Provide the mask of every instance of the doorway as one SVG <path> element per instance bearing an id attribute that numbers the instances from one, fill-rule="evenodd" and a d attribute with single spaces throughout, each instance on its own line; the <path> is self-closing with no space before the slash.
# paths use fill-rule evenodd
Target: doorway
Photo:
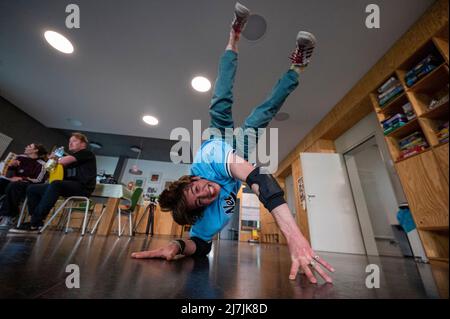
<path id="1" fill-rule="evenodd" d="M 368 255 L 394 256 L 398 257 L 409 256 L 413 256 L 406 233 L 402 229 L 398 224 L 397 218 L 398 204 L 393 186 L 390 179 L 389 174 L 383 160 L 375 135 L 373 135 L 360 144 L 343 154 L 357 211 L 366 250 Z"/>

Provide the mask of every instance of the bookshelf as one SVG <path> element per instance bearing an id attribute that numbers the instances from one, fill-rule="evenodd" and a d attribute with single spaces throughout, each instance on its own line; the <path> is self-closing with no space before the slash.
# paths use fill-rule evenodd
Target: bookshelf
<path id="1" fill-rule="evenodd" d="M 432 37 L 395 69 L 393 73 L 383 80 L 370 95 L 370 100 L 375 111 L 381 127 L 385 133 L 385 139 L 401 181 L 418 230 L 428 257 L 431 261 L 448 262 L 449 254 L 448 232 L 449 228 L 448 204 L 449 188 L 449 153 L 448 138 L 449 104 L 448 98 L 449 90 L 449 46 L 448 25 Z"/>

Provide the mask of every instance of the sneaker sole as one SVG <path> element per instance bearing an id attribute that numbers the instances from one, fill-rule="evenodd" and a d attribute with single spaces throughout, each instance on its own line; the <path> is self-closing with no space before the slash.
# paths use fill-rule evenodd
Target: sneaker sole
<path id="1" fill-rule="evenodd" d="M 237 16 L 241 18 L 245 18 L 249 16 L 250 14 L 250 10 L 246 7 L 238 2 L 237 2 L 235 6 L 235 12 Z"/>
<path id="2" fill-rule="evenodd" d="M 313 47 L 315 46 L 317 41 L 315 37 L 312 33 L 305 31 L 300 31 L 297 36 L 297 43 L 299 46 L 302 45 L 306 46 Z"/>

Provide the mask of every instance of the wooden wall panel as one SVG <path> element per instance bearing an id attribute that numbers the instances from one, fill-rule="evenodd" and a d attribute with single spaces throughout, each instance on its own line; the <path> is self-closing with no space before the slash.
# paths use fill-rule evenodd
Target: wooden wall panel
<path id="1" fill-rule="evenodd" d="M 432 151 L 427 152 L 396 164 L 396 168 L 402 183 L 404 191 L 418 228 L 438 228 L 448 224 L 448 200 L 449 192 L 448 185 L 443 176 L 442 172 Z"/>
<path id="2" fill-rule="evenodd" d="M 435 148 L 434 147 L 433 152 L 434 152 L 442 171 L 443 175 L 448 183 L 449 183 L 449 145 L 448 143 Z"/>
<path id="3" fill-rule="evenodd" d="M 181 232 L 181 226 L 175 223 L 170 212 L 162 212 L 159 207 L 158 205 L 155 210 L 155 219 L 154 224 L 155 222 L 154 233 L 156 235 L 167 235 L 178 236 Z"/>
<path id="4" fill-rule="evenodd" d="M 303 209 L 302 202 L 301 204 L 300 194 L 298 186 L 298 181 L 302 174 L 302 170 L 300 161 L 300 157 L 298 156 L 297 160 L 294 161 L 291 166 L 292 170 L 292 174 L 294 186 L 295 205 L 296 213 L 296 220 L 300 230 L 307 240 L 310 241 L 310 236 L 308 218 L 306 209 Z"/>
<path id="5" fill-rule="evenodd" d="M 446 261 L 448 262 L 449 254 L 449 250 L 448 231 L 431 231 L 419 230 L 419 234 L 422 241 L 422 243 L 427 250 L 427 257 L 431 259 L 431 260 Z"/>

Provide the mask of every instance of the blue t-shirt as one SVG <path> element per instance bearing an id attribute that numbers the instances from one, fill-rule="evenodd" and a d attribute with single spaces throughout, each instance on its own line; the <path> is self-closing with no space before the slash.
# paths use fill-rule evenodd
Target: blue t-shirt
<path id="1" fill-rule="evenodd" d="M 204 209 L 204 214 L 192 227 L 190 233 L 190 237 L 197 237 L 206 241 L 210 241 L 214 236 L 224 228 L 230 219 L 230 215 L 233 211 L 236 204 L 237 194 L 241 186 L 241 182 L 232 177 L 229 167 L 227 163 L 228 156 L 234 152 L 233 148 L 223 139 L 211 139 L 204 142 L 198 151 L 191 167 L 191 174 L 216 183 L 220 185 L 221 189 L 217 199 Z"/>

